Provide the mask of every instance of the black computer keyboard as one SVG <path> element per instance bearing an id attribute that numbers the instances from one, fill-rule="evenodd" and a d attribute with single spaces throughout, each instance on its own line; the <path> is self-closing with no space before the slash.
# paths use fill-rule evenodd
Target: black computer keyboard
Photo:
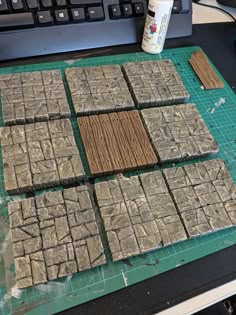
<path id="1" fill-rule="evenodd" d="M 6 59 L 75 50 L 130 43 L 140 41 L 142 35 L 147 7 L 147 0 L 0 0 L 0 59 Z M 191 0 L 176 0 L 174 3 L 168 37 L 186 36 L 191 34 Z"/>

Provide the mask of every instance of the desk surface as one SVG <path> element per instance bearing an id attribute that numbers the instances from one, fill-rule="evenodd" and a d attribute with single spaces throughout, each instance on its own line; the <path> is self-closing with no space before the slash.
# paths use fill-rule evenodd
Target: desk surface
<path id="1" fill-rule="evenodd" d="M 165 273 L 142 282 L 88 303 L 79 306 L 65 312 L 63 314 L 124 314 L 151 314 L 170 307 L 199 294 L 234 279 L 236 274 L 236 245 L 226 249 Z M 222 24 L 198 25 L 193 26 L 193 37 L 167 41 L 166 46 L 169 48 L 182 46 L 197 45 L 201 46 L 228 82 L 232 88 L 236 87 L 236 49 L 234 45 L 234 40 L 236 40 L 236 25 L 232 23 Z M 41 58 L 31 58 L 23 62 L 28 63 L 45 62 L 53 60 L 61 60 L 92 56 L 97 55 L 126 53 L 131 52 L 140 51 L 139 45 L 129 45 L 127 46 L 102 49 L 80 53 L 71 53 Z M 22 61 L 16 61 L 1 63 L 2 66 L 22 64 Z"/>
<path id="2" fill-rule="evenodd" d="M 204 7 L 196 4 L 193 4 L 193 24 L 211 23 L 222 22 L 229 22 L 233 20 L 226 14 L 218 10 L 211 8 Z M 216 0 L 205 0 L 200 2 L 202 2 L 202 3 L 216 6 L 225 10 L 232 14 L 235 18 L 236 16 L 236 8 L 232 8 L 220 5 Z"/>

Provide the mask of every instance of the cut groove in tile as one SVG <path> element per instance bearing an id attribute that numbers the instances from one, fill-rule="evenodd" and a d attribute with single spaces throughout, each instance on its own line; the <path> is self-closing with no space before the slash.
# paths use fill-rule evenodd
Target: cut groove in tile
<path id="1" fill-rule="evenodd" d="M 71 95 L 74 108 L 75 111 L 78 116 L 84 115 L 101 113 L 117 111 L 134 108 L 134 103 L 119 65 L 106 65 L 102 66 L 81 68 L 69 68 L 65 70 L 65 74 Z"/>
<path id="2" fill-rule="evenodd" d="M 182 103 L 188 100 L 190 95 L 189 94 L 184 86 L 182 81 L 177 72 L 171 60 L 151 60 L 153 61 L 131 62 L 123 64 L 124 72 L 132 94 L 135 100 L 137 107 L 141 108 L 154 106 L 167 105 Z"/>
<path id="3" fill-rule="evenodd" d="M 113 261 L 124 259 L 133 256 L 156 249 L 163 246 L 186 239 L 185 231 L 178 215 L 174 204 L 168 191 L 163 177 L 160 171 L 157 171 L 127 178 L 119 174 L 116 179 L 112 180 L 95 183 L 95 191 L 97 200 L 103 221 Z"/>
<path id="4" fill-rule="evenodd" d="M 91 174 L 94 175 L 105 174 L 143 167 L 156 164 L 158 161 L 143 125 L 137 111 L 131 111 L 127 112 L 122 112 L 79 117 L 78 119 L 78 123 L 84 146 Z"/>
<path id="5" fill-rule="evenodd" d="M 45 283 L 50 280 L 66 276 L 83 270 L 92 268 L 106 263 L 103 247 L 98 228 L 89 191 L 87 186 L 79 186 L 74 188 L 66 189 L 62 191 L 51 192 L 28 199 L 15 201 L 8 204 L 8 208 L 13 245 L 13 252 L 15 267 L 17 284 L 18 288 L 24 288 L 41 283 Z"/>
<path id="6" fill-rule="evenodd" d="M 2 108 L 3 120 L 5 125 L 9 125 L 29 123 L 40 121 L 44 121 L 52 119 L 65 118 L 70 117 L 70 111 L 67 99 L 61 74 L 59 70 L 54 70 L 52 71 L 42 71 L 7 74 L 0 75 L 0 89 Z"/>
<path id="7" fill-rule="evenodd" d="M 31 124 L 7 127 L 0 128 L 0 137 L 2 148 L 4 182 L 5 190 L 9 193 L 21 193 L 54 186 L 73 183 L 79 180 L 85 175 L 81 159 L 75 141 L 71 124 L 69 119 L 62 119 L 60 120 L 52 120 L 48 122 L 40 122 Z"/>
<path id="8" fill-rule="evenodd" d="M 160 162 L 171 162 L 205 156 L 219 152 L 218 151 L 218 146 L 213 138 L 194 104 L 183 104 L 179 105 L 166 107 L 145 109 L 141 111 L 141 115 L 147 130 L 157 153 L 160 159 Z"/>

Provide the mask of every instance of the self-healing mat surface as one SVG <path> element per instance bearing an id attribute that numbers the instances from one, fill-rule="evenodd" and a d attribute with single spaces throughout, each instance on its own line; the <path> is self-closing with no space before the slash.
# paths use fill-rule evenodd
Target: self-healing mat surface
<path id="1" fill-rule="evenodd" d="M 16 289 L 15 274 L 7 208 L 7 203 L 28 196 L 22 195 L 9 197 L 3 190 L 3 174 L 1 161 L 0 172 L 0 314 L 52 314 L 85 302 L 96 298 L 172 269 L 232 245 L 236 243 L 236 228 L 229 228 L 207 235 L 184 241 L 174 245 L 170 245 L 164 248 L 126 260 L 113 263 L 110 254 L 104 231 L 102 237 L 107 263 L 106 265 L 97 267 L 91 270 L 86 270 L 77 274 L 55 281 L 50 281 L 46 284 L 41 284 L 32 288 L 21 290 Z M 148 60 L 171 59 L 191 96 L 188 102 L 195 103 L 210 132 L 219 145 L 219 153 L 215 156 L 224 160 L 232 178 L 236 183 L 236 126 L 234 120 L 236 116 L 236 96 L 226 83 L 224 89 L 207 91 L 201 88 L 201 84 L 188 62 L 191 55 L 198 47 L 165 50 L 161 55 L 154 56 L 142 53 L 85 59 L 72 62 L 61 62 L 6 68 L 0 69 L 0 74 L 52 70 L 61 70 L 64 83 L 66 83 L 64 69 L 78 66 L 83 67 L 110 64 L 122 64 L 128 62 Z M 66 90 L 72 115 L 71 119 L 75 137 L 87 177 L 90 175 L 80 136 L 75 114 L 69 94 L 68 86 L 66 85 Z M 176 164 L 180 166 L 208 159 L 202 158 Z M 101 220 L 97 210 L 96 216 L 101 228 Z M 134 171 L 124 174 L 130 176 L 138 173 Z M 174 166 L 171 164 L 165 164 L 163 168 Z M 1 122 L 0 126 L 4 126 L 1 114 Z M 159 165 L 151 169 L 160 169 Z"/>

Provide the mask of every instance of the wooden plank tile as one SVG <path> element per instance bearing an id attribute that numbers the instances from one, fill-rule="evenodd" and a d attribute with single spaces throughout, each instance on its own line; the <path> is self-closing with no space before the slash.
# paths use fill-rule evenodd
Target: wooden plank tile
<path id="1" fill-rule="evenodd" d="M 127 112 L 118 112 L 117 115 L 124 130 L 126 134 L 131 148 L 135 157 L 137 164 L 142 167 L 142 166 L 146 166 L 148 164 L 139 142 L 139 139 L 138 139 L 135 131 L 132 125 L 132 123 Z"/>
<path id="2" fill-rule="evenodd" d="M 127 138 L 125 131 L 120 123 L 120 121 L 117 115 L 117 113 L 112 113 L 108 115 L 113 129 L 116 140 L 122 154 L 122 156 L 125 166 L 125 168 L 129 169 L 132 168 L 137 168 L 137 163 Z"/>
<path id="3" fill-rule="evenodd" d="M 98 175 L 102 173 L 102 167 L 97 151 L 95 139 L 94 140 L 92 129 L 89 121 L 89 117 L 84 116 L 86 117 L 81 117 L 77 119 L 82 139 L 84 145 L 87 158 L 91 174 L 94 175 Z"/>
<path id="4" fill-rule="evenodd" d="M 125 168 L 125 164 L 122 158 L 122 156 L 119 149 L 117 141 L 112 128 L 111 123 L 109 119 L 109 115 L 107 114 L 100 114 L 102 115 L 98 115 L 98 118 L 102 127 L 103 134 L 104 136 L 109 154 L 112 158 L 111 158 L 114 170 L 115 171 L 123 171 Z"/>
<path id="5" fill-rule="evenodd" d="M 93 136 L 96 142 L 97 153 L 99 156 L 102 168 L 103 173 L 111 173 L 113 170 L 112 160 L 109 154 L 106 143 L 101 124 L 99 120 L 98 115 L 93 115 L 89 117 L 90 123 L 91 127 L 92 125 Z"/>
<path id="6" fill-rule="evenodd" d="M 135 131 L 143 152 L 146 158 L 148 166 L 149 165 L 153 165 L 157 163 L 158 161 L 157 157 L 152 146 L 145 129 L 143 125 L 139 115 L 137 111 L 131 111 L 127 113 L 132 123 L 132 125 Z"/>
<path id="7" fill-rule="evenodd" d="M 216 89 L 223 88 L 224 86 L 223 82 L 221 81 L 212 67 L 204 54 L 200 49 L 192 54 L 189 60 L 189 62 L 200 80 L 205 88 L 206 89 Z"/>

